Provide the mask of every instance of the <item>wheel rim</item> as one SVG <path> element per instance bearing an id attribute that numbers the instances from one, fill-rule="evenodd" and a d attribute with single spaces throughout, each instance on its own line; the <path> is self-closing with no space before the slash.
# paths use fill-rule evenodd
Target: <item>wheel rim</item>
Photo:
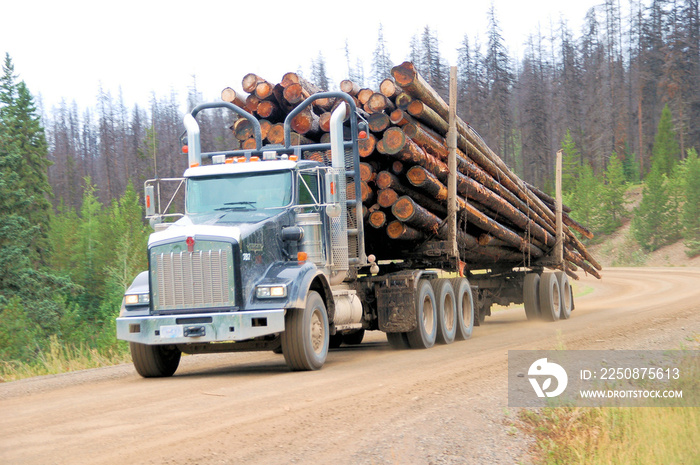
<path id="1" fill-rule="evenodd" d="M 552 293 L 553 304 L 553 308 L 555 313 L 555 316 L 560 314 L 561 301 L 560 298 L 560 292 L 558 286 L 553 286 Z"/>
<path id="2" fill-rule="evenodd" d="M 311 325 L 310 330 L 311 334 L 311 343 L 313 351 L 317 354 L 321 354 L 323 350 L 325 335 L 325 329 L 323 324 L 323 320 L 319 309 L 315 309 L 311 317 Z"/>
<path id="3" fill-rule="evenodd" d="M 431 298 L 429 295 L 425 295 L 423 303 L 423 325 L 425 329 L 428 334 L 432 334 L 434 327 L 435 323 L 434 318 L 434 306 Z M 426 310 L 431 310 L 427 313 Z"/>

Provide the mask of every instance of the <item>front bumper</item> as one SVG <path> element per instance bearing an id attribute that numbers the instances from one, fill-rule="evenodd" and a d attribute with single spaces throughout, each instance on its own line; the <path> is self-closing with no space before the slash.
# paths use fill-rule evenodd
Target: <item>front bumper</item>
<path id="1" fill-rule="evenodd" d="M 229 342 L 246 340 L 282 332 L 284 331 L 284 309 L 234 312 L 226 313 L 207 313 L 192 315 L 138 316 L 117 318 L 117 339 L 149 345 L 214 342 Z"/>

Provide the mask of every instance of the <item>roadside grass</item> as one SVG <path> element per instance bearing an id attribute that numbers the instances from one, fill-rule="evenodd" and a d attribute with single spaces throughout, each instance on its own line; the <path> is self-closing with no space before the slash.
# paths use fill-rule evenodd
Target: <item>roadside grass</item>
<path id="1" fill-rule="evenodd" d="M 537 410 L 521 409 L 518 415 L 521 427 L 535 438 L 534 461 L 538 464 L 552 465 L 565 464 L 700 464 L 700 427 L 700 407 L 676 406 L 657 407 L 653 402 L 639 407 L 549 407 Z M 681 369 L 690 376 L 683 376 L 683 381 L 670 385 L 669 389 L 682 389 L 686 405 L 697 405 L 700 392 L 700 370 L 697 357 L 689 356 L 681 364 Z"/>
<path id="2" fill-rule="evenodd" d="M 8 382 L 36 376 L 61 374 L 68 372 L 114 365 L 131 361 L 128 349 L 125 345 L 120 344 L 115 347 L 101 350 L 85 346 L 65 345 L 56 337 L 52 336 L 47 348 L 38 352 L 34 360 L 30 362 L 10 361 L 0 361 L 0 382 Z"/>
<path id="3" fill-rule="evenodd" d="M 559 408 L 547 408 L 537 411 L 522 409 L 519 417 L 526 430 L 536 438 L 535 463 L 548 465 L 561 464 L 693 464 L 700 462 L 700 453 L 697 446 L 700 441 L 700 407 L 652 407 L 602 408 L 563 407 Z"/>

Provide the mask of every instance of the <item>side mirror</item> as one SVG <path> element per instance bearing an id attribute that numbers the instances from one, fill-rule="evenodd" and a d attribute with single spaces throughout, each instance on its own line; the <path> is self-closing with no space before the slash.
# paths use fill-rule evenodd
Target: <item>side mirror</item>
<path id="1" fill-rule="evenodd" d="M 154 185 L 146 185 L 145 188 L 145 198 L 144 196 L 145 204 L 145 217 L 151 217 L 155 216 L 156 211 L 155 210 L 155 206 Z"/>
<path id="2" fill-rule="evenodd" d="M 339 202 L 339 195 L 338 191 L 339 183 L 339 178 L 338 173 L 328 171 L 325 175 L 325 182 L 326 212 L 327 216 L 331 218 L 336 218 L 340 216 L 341 212 L 341 206 Z"/>

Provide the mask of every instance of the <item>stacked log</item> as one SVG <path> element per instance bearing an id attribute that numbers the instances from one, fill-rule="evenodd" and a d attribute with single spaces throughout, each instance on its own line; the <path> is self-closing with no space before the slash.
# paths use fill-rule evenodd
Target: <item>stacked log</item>
<path id="1" fill-rule="evenodd" d="M 343 80 L 338 87 L 354 99 L 358 114 L 367 124 L 367 136 L 359 141 L 361 190 L 366 236 L 366 250 L 381 259 L 403 259 L 419 253 L 428 243 L 447 240 L 447 210 L 448 156 L 447 137 L 449 108 L 440 95 L 426 83 L 409 61 L 393 68 L 390 77 L 382 81 L 378 90 L 364 88 L 349 80 Z M 520 179 L 468 124 L 457 117 L 457 240 L 460 259 L 473 269 L 500 267 L 546 267 L 564 269 L 574 280 L 579 278 L 574 272 L 580 269 L 599 278 L 601 267 L 573 232 L 591 239 L 591 232 L 569 216 L 570 209 L 563 207 L 564 263 L 553 258 L 556 239 L 554 199 Z M 247 98 L 228 87 L 222 91 L 222 98 L 256 115 L 265 127 L 263 134 L 264 144 L 283 144 L 282 122 L 288 113 L 302 101 L 321 90 L 294 73 L 286 73 L 278 85 L 253 74 L 246 75 L 241 83 Z M 298 114 L 291 123 L 293 145 L 329 141 L 329 116 L 337 103 L 327 99 L 317 99 L 310 108 Z M 251 129 L 245 120 L 239 119 L 231 128 L 243 146 L 254 146 Z M 303 152 L 303 158 L 328 163 L 329 154 L 320 152 Z"/>

